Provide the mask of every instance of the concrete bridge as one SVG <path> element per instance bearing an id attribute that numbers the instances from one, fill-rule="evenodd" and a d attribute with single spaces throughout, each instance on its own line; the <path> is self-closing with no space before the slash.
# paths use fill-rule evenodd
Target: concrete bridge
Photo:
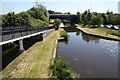
<path id="1" fill-rule="evenodd" d="M 24 50 L 23 45 L 23 39 L 32 37 L 33 36 L 41 35 L 43 40 L 45 37 L 46 39 L 47 35 L 48 35 L 53 31 L 55 30 L 54 26 L 45 26 L 41 27 L 39 26 L 36 26 L 32 27 L 10 27 L 2 28 L 2 38 L 1 36 L 2 40 L 0 43 L 0 45 L 3 45 L 11 42 L 18 41 L 19 41 L 19 48 L 22 52 Z"/>
<path id="2" fill-rule="evenodd" d="M 75 18 L 77 16 L 73 14 L 50 14 L 49 20 L 50 19 L 57 19 L 55 18 L 64 19 Z"/>

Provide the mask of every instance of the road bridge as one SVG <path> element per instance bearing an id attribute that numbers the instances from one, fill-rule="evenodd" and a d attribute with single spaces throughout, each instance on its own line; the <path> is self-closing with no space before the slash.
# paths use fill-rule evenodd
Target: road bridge
<path id="1" fill-rule="evenodd" d="M 64 19 L 74 18 L 78 15 L 70 14 L 50 14 L 50 17 L 48 18 L 53 19 L 57 19 L 55 18 Z"/>

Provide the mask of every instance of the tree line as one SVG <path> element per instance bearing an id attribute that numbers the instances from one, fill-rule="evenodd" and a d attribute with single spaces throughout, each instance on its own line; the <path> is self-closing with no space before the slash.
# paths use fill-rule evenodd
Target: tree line
<path id="1" fill-rule="evenodd" d="M 60 12 L 56 12 L 52 10 L 48 10 L 49 14 L 72 14 L 70 12 L 66 12 L 64 13 Z"/>
<path id="2" fill-rule="evenodd" d="M 26 11 L 21 12 L 17 14 L 14 13 L 16 12 L 8 12 L 8 14 L 6 14 L 2 15 L 2 27 L 9 27 L 14 26 L 12 27 L 23 26 L 37 26 L 48 25 L 49 23 L 49 15 L 48 11 L 47 11 L 45 6 L 41 5 L 37 5 L 37 7 L 33 7 L 30 9 Z"/>
<path id="3" fill-rule="evenodd" d="M 87 10 L 83 13 L 82 14 L 79 12 L 77 12 L 76 22 L 79 23 L 81 23 L 85 25 L 103 25 L 101 24 L 106 25 L 120 25 L 120 15 L 118 14 L 114 14 L 113 12 L 109 12 L 109 11 L 106 13 L 100 13 L 94 12 L 90 12 L 89 8 L 88 10 Z"/>

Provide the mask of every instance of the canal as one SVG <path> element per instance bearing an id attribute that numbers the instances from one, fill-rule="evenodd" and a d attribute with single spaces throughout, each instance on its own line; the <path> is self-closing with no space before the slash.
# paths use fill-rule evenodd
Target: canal
<path id="1" fill-rule="evenodd" d="M 83 33 L 79 30 L 73 26 L 71 27 L 63 27 L 65 31 L 69 34 L 70 37 L 68 41 L 63 41 L 59 42 L 57 53 L 57 58 L 61 58 L 69 62 L 70 66 L 74 72 L 80 75 L 80 78 L 117 78 L 118 76 L 118 43 L 117 41 L 113 41 L 100 38 L 93 36 L 87 35 Z"/>

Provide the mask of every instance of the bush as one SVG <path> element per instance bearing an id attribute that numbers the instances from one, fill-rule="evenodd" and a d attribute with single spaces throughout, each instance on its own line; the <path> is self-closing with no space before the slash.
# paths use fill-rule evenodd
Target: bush
<path id="1" fill-rule="evenodd" d="M 2 25 L 3 27 L 7 27 L 14 26 L 12 27 L 23 26 L 39 26 L 48 25 L 49 23 L 49 19 L 48 12 L 44 6 L 42 5 L 38 5 L 38 7 L 36 8 L 34 7 L 26 11 L 21 12 L 17 14 L 14 13 L 16 12 L 10 12 L 7 14 L 2 15 Z"/>
<path id="2" fill-rule="evenodd" d="M 69 37 L 69 36 L 66 31 L 61 31 L 60 33 L 60 37 L 64 37 L 66 39 L 70 38 Z"/>
<path id="3" fill-rule="evenodd" d="M 100 26 L 96 25 L 91 25 L 90 28 L 98 28 Z"/>
<path id="4" fill-rule="evenodd" d="M 89 25 L 85 25 L 85 27 L 89 27 Z"/>
<path id="5" fill-rule="evenodd" d="M 101 15 L 96 15 L 98 16 L 93 16 L 90 22 L 92 25 L 99 25 L 103 24 L 103 19 Z"/>
<path id="6" fill-rule="evenodd" d="M 54 24 L 56 30 L 58 30 L 59 26 L 60 26 L 61 20 L 59 19 L 55 19 Z"/>
<path id="7" fill-rule="evenodd" d="M 55 79 L 60 80 L 64 80 L 68 79 L 73 78 L 73 72 L 68 63 L 68 62 L 62 59 L 55 59 L 54 63 L 55 64 L 51 67 L 53 71 L 52 78 L 53 79 L 54 79 L 57 80 Z"/>

